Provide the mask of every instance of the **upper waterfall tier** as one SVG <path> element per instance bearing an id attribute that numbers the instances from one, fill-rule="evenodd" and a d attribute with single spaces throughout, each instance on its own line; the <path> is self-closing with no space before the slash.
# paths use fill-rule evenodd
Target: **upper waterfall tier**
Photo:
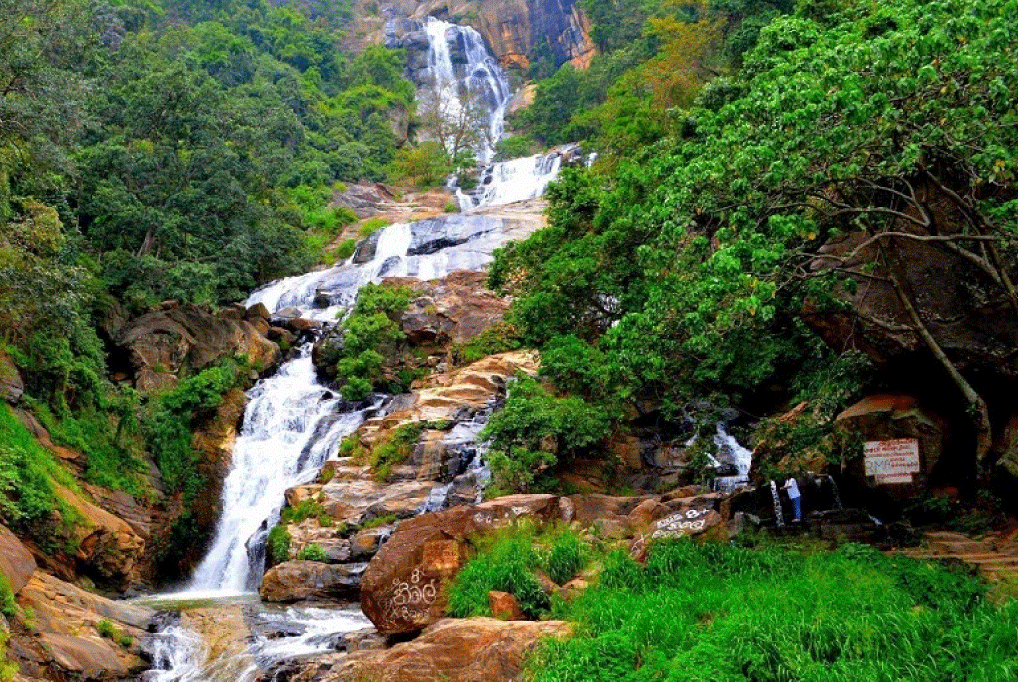
<path id="1" fill-rule="evenodd" d="M 493 156 L 495 143 L 502 137 L 505 112 L 511 93 L 506 75 L 486 48 L 482 36 L 473 28 L 455 25 L 429 16 L 423 25 L 428 41 L 428 78 L 422 89 L 422 101 L 431 102 L 434 107 L 434 125 L 440 129 L 435 132 L 450 154 L 456 153 L 459 139 L 473 139 L 473 147 L 479 161 L 487 164 Z M 482 128 L 478 131 L 469 129 L 475 126 Z"/>

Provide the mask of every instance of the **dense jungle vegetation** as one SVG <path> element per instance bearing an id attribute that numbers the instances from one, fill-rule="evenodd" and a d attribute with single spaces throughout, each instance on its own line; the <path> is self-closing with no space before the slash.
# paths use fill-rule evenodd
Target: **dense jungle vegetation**
<path id="1" fill-rule="evenodd" d="M 26 376 L 26 403 L 58 442 L 86 453 L 88 481 L 148 497 L 141 452 L 154 452 L 170 493 L 200 487 L 190 448 L 190 426 L 196 414 L 213 406 L 250 371 L 243 360 L 189 378 L 167 394 L 147 399 L 109 381 L 104 343 L 97 331 L 104 316 L 120 310 L 137 314 L 166 299 L 213 305 L 239 300 L 261 282 L 302 271 L 323 257 L 322 248 L 353 215 L 326 207 L 344 181 L 386 178 L 413 112 L 413 87 L 403 76 L 403 54 L 376 46 L 353 56 L 339 47 L 352 18 L 352 3 L 178 2 L 0 0 L 0 327 L 4 352 Z M 52 483 L 61 476 L 14 420 L 4 417 L 0 464 L 0 520 L 20 531 L 45 533 L 49 511 L 59 507 Z"/>
<path id="2" fill-rule="evenodd" d="M 910 317 L 896 328 L 917 336 L 972 423 L 974 461 L 981 461 L 992 440 L 987 405 L 975 384 L 943 351 L 916 309 L 920 292 L 903 285 L 898 239 L 937 243 L 977 266 L 989 289 L 1011 308 L 1018 302 L 1011 279 L 1015 264 L 1018 63 L 1015 3 L 1004 0 L 870 3 L 848 2 L 805 2 L 761 28 L 749 20 L 726 34 L 723 11 L 707 12 L 682 30 L 700 30 L 702 51 L 674 74 L 693 81 L 659 101 L 653 71 L 688 55 L 671 53 L 657 28 L 664 19 L 648 17 L 638 41 L 610 44 L 586 74 L 564 69 L 539 85 L 537 101 L 523 117 L 542 131 L 567 121 L 566 127 L 538 135 L 556 141 L 575 134 L 592 119 L 593 147 L 604 155 L 592 170 L 568 170 L 549 192 L 551 227 L 501 251 L 491 273 L 490 284 L 515 296 L 511 316 L 527 343 L 542 348 L 542 371 L 555 387 L 550 402 L 583 399 L 591 413 L 610 415 L 611 424 L 592 420 L 584 441 L 604 439 L 651 404 L 659 427 L 679 433 L 689 406 L 712 396 L 715 404 L 740 406 L 755 414 L 807 400 L 806 417 L 785 438 L 823 448 L 832 416 L 870 377 L 865 359 L 827 347 L 804 322 L 805 312 L 840 311 L 860 283 L 879 282 L 894 291 Z M 549 463 L 531 447 L 543 437 L 557 438 L 562 452 L 566 435 L 552 421 L 539 424 L 540 434 L 522 434 L 496 417 L 491 431 L 498 451 L 519 462 Z M 579 108 L 569 98 L 611 81 L 600 74 L 640 44 L 659 51 L 611 84 L 601 105 Z M 602 24 L 608 41 L 625 22 L 618 15 Z M 723 77 L 699 77 L 728 54 Z M 530 388 L 511 400 L 506 412 L 536 398 Z"/>

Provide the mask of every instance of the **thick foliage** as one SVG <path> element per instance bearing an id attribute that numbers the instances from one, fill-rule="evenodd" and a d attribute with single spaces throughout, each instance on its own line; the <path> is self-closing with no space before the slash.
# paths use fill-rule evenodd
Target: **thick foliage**
<path id="1" fill-rule="evenodd" d="M 501 492 L 528 490 L 538 475 L 557 462 L 558 456 L 572 456 L 583 452 L 610 436 L 610 418 L 601 407 L 588 404 L 581 397 L 557 397 L 551 394 L 534 378 L 520 375 L 511 386 L 504 408 L 494 414 L 479 437 L 491 440 L 487 459 L 493 470 L 495 489 Z"/>
<path id="2" fill-rule="evenodd" d="M 638 152 L 607 178 L 591 173 L 567 174 L 552 196 L 551 227 L 499 254 L 492 282 L 519 293 L 513 312 L 531 340 L 567 348 L 570 334 L 593 345 L 575 366 L 555 369 L 564 380 L 580 384 L 590 360 L 598 361 L 615 397 L 654 396 L 676 412 L 693 397 L 718 392 L 742 401 L 768 389 L 773 376 L 827 365 L 827 353 L 797 319 L 807 302 L 813 310 L 838 303 L 838 268 L 816 269 L 815 258 L 824 246 L 847 235 L 886 247 L 888 234 L 909 231 L 934 240 L 951 241 L 1006 294 L 1016 220 L 1014 174 L 1018 136 L 1013 103 L 1018 96 L 1012 2 L 955 0 L 925 3 L 906 0 L 889 5 L 845 4 L 842 12 L 823 12 L 808 3 L 800 15 L 778 20 L 761 32 L 759 47 L 746 55 L 743 76 L 713 82 L 685 118 L 675 136 Z M 958 221 L 944 225 L 923 201 L 935 195 Z"/>
<path id="3" fill-rule="evenodd" d="M 62 500 L 57 491 L 57 484 L 74 491 L 78 488 L 69 473 L 61 467 L 52 454 L 41 447 L 28 430 L 6 405 L 0 403 L 0 521 L 15 530 L 33 537 L 44 546 L 52 549 L 58 528 L 53 526 L 52 513 L 59 512 L 65 525 L 73 524 L 79 518 Z"/>
<path id="4" fill-rule="evenodd" d="M 342 323 L 343 343 L 336 366 L 337 378 L 341 384 L 341 394 L 345 400 L 362 400 L 375 390 L 388 390 L 399 392 L 409 387 L 401 382 L 401 378 L 385 372 L 385 358 L 395 356 L 407 338 L 398 325 L 399 316 L 409 305 L 410 290 L 403 288 L 368 284 L 359 291 L 356 304 L 349 315 Z"/>

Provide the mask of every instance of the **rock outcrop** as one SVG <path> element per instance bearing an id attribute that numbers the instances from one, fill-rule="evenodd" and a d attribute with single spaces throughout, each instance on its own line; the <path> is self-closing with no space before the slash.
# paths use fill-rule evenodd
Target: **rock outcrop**
<path id="1" fill-rule="evenodd" d="M 424 515 L 401 523 L 393 535 L 371 561 L 362 581 L 361 604 L 363 611 L 383 635 L 419 630 L 442 617 L 448 597 L 447 592 L 449 579 L 458 571 L 465 558 L 469 535 L 490 531 L 522 517 L 535 520 L 549 519 L 558 514 L 557 497 L 550 495 L 517 495 L 497 499 L 474 507 L 458 507 L 447 511 Z"/>
<path id="2" fill-rule="evenodd" d="M 200 305 L 170 303 L 131 321 L 118 340 L 119 347 L 127 354 L 134 373 L 134 385 L 141 391 L 149 391 L 171 387 L 176 384 L 177 376 L 181 369 L 201 370 L 220 360 L 243 355 L 255 366 L 269 367 L 277 360 L 279 352 L 278 346 L 265 337 L 258 322 L 261 318 L 255 315 L 247 316 L 243 309 L 226 308 L 215 314 Z"/>
<path id="3" fill-rule="evenodd" d="M 361 576 L 367 564 L 350 564 L 332 565 L 314 561 L 289 561 L 272 567 L 265 575 L 258 591 L 263 600 L 274 602 L 294 602 L 304 600 L 331 601 L 349 600 L 357 597 Z"/>
<path id="4" fill-rule="evenodd" d="M 10 530 L 0 524 L 0 573 L 16 596 L 29 581 L 36 569 L 36 563 L 31 553 Z"/>
<path id="5" fill-rule="evenodd" d="M 408 309 L 401 314 L 400 327 L 413 345 L 441 345 L 451 343 L 463 343 L 473 339 L 502 320 L 509 306 L 505 299 L 485 288 L 487 273 L 470 271 L 456 271 L 441 280 L 429 283 L 415 278 L 390 278 L 385 281 L 389 285 L 407 287 L 414 292 Z"/>
<path id="6" fill-rule="evenodd" d="M 386 43 L 390 45 L 421 49 L 420 22 L 429 15 L 455 23 L 470 25 L 481 33 L 494 56 L 504 67 L 513 66 L 524 69 L 528 68 L 535 49 L 546 41 L 552 58 L 557 66 L 570 61 L 574 66 L 585 68 L 597 50 L 590 36 L 590 22 L 574 0 L 551 3 L 540 0 L 427 0 L 419 4 L 403 0 L 395 4 L 395 21 L 390 21 L 387 27 Z M 409 19 L 400 21 L 398 17 L 405 17 Z"/>
<path id="7" fill-rule="evenodd" d="M 429 627 L 418 638 L 384 650 L 355 652 L 340 656 L 318 679 L 329 682 L 357 682 L 363 680 L 381 682 L 513 682 L 519 679 L 525 656 L 543 637 L 565 637 L 570 631 L 570 625 L 562 621 L 529 622 L 525 621 L 504 621 L 486 618 L 440 620 Z"/>
<path id="8" fill-rule="evenodd" d="M 916 397 L 902 394 L 881 394 L 867 397 L 848 408 L 838 415 L 835 422 L 838 428 L 865 441 L 884 441 L 902 439 L 914 439 L 918 442 L 919 466 L 909 483 L 884 483 L 872 476 L 867 476 L 864 461 L 860 458 L 848 463 L 848 473 L 858 479 L 880 486 L 895 499 L 906 499 L 925 492 L 938 465 L 944 457 L 947 433 L 944 421 L 935 414 L 922 407 Z M 944 467 L 950 466 L 950 462 L 945 462 Z"/>
<path id="9" fill-rule="evenodd" d="M 32 553 L 9 531 L 0 525 L 0 573 L 11 587 L 17 602 L 18 614 L 13 623 L 14 638 L 7 656 L 18 665 L 23 679 L 55 679 L 104 680 L 127 677 L 145 667 L 139 656 L 139 640 L 155 613 L 149 609 L 128 603 L 105 599 L 36 569 Z"/>

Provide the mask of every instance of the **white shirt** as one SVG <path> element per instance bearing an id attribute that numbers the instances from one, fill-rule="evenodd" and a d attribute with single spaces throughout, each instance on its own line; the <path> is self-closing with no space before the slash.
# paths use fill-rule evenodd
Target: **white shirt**
<path id="1" fill-rule="evenodd" d="M 791 499 L 800 497 L 800 494 L 795 477 L 790 477 L 784 484 L 783 488 L 787 489 L 789 498 Z"/>

